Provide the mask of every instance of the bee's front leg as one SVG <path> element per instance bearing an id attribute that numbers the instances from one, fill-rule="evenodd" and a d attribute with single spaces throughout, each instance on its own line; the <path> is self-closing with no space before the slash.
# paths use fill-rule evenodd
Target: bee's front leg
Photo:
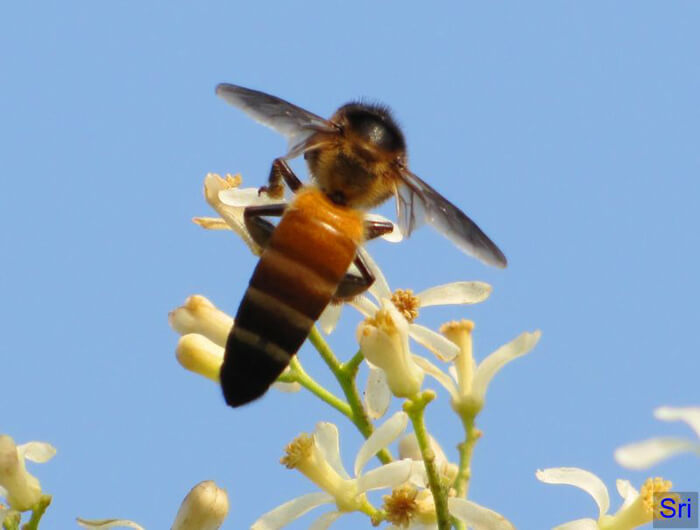
<path id="1" fill-rule="evenodd" d="M 283 158 L 276 158 L 273 162 L 268 179 L 268 184 L 259 188 L 259 194 L 266 193 L 269 197 L 282 199 L 284 195 L 284 190 L 283 181 L 288 185 L 292 192 L 296 192 L 302 186 L 302 182 L 298 178 Z"/>

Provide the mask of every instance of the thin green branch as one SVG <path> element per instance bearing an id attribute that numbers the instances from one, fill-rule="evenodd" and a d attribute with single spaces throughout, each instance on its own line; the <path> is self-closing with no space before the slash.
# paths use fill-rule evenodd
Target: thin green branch
<path id="1" fill-rule="evenodd" d="M 314 325 L 309 335 L 309 340 L 317 350 L 337 379 L 342 370 L 342 364 L 315 326 Z"/>
<path id="2" fill-rule="evenodd" d="M 447 490 L 442 483 L 435 464 L 436 456 L 431 444 L 429 435 L 426 428 L 424 418 L 424 411 L 426 407 L 436 396 L 435 392 L 431 390 L 426 390 L 405 402 L 403 408 L 411 420 L 425 467 L 430 489 L 433 496 L 439 530 L 448 530 L 452 527 L 447 502 Z"/>
<path id="3" fill-rule="evenodd" d="M 306 373 L 298 359 L 294 356 L 290 363 L 290 371 L 277 379 L 281 382 L 297 382 L 312 393 L 350 419 L 353 420 L 353 412 L 350 405 L 329 391 L 314 379 Z"/>
<path id="4" fill-rule="evenodd" d="M 481 436 L 481 431 L 474 426 L 475 419 L 475 415 L 461 415 L 465 433 L 465 441 L 458 445 L 459 455 L 459 470 L 454 482 L 454 486 L 457 497 L 466 498 L 468 494 L 471 476 L 471 460 L 475 443 Z"/>
<path id="5" fill-rule="evenodd" d="M 348 416 L 364 437 L 367 438 L 372 434 L 374 427 L 368 416 L 356 385 L 356 377 L 363 357 L 360 351 L 346 363 L 341 363 L 315 326 L 309 335 L 309 339 L 331 370 L 342 389 L 352 413 Z M 393 460 L 390 452 L 386 449 L 382 449 L 376 456 L 385 465 Z"/>

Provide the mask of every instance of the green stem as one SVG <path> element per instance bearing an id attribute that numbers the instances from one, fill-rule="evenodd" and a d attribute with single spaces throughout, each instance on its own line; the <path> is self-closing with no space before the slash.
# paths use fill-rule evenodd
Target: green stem
<path id="1" fill-rule="evenodd" d="M 317 350 L 332 372 L 337 378 L 342 371 L 342 364 L 338 359 L 328 344 L 314 325 L 309 335 L 309 340 Z"/>
<path id="2" fill-rule="evenodd" d="M 430 489 L 433 496 L 439 530 L 450 530 L 451 522 L 447 502 L 447 491 L 441 482 L 439 474 L 435 464 L 436 456 L 430 442 L 430 437 L 425 426 L 424 415 L 425 407 L 437 396 L 433 390 L 427 390 L 418 394 L 413 398 L 406 401 L 403 407 L 411 420 L 425 467 Z"/>
<path id="3" fill-rule="evenodd" d="M 294 356 L 290 362 L 290 372 L 277 379 L 282 382 L 296 382 L 347 417 L 353 420 L 353 411 L 349 405 L 329 391 L 306 373 L 298 359 Z"/>
<path id="4" fill-rule="evenodd" d="M 457 497 L 466 498 L 468 494 L 471 475 L 471 460 L 475 443 L 481 436 L 481 432 L 474 426 L 475 420 L 475 415 L 468 415 L 464 414 L 459 417 L 461 417 L 465 433 L 465 441 L 458 445 L 460 459 L 458 473 L 455 479 L 454 486 Z"/>
<path id="5" fill-rule="evenodd" d="M 22 526 L 22 530 L 38 530 L 39 523 L 49 505 L 50 505 L 53 498 L 49 495 L 44 494 L 33 508 L 31 517 L 29 521 Z"/>
<path id="6" fill-rule="evenodd" d="M 352 412 L 348 416 L 364 437 L 368 438 L 372 433 L 374 428 L 363 405 L 356 383 L 356 376 L 363 358 L 361 352 L 356 353 L 347 363 L 341 363 L 315 326 L 310 332 L 309 339 L 331 370 L 341 387 Z M 382 449 L 376 456 L 385 465 L 393 460 L 390 452 L 386 449 Z"/>

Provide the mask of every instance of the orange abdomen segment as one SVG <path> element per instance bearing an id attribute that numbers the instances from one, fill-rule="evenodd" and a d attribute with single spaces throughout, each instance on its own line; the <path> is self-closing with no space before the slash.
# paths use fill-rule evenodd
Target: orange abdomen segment
<path id="1" fill-rule="evenodd" d="M 239 406 L 260 397 L 277 378 L 303 343 L 314 323 L 328 304 L 354 258 L 363 234 L 363 219 L 361 213 L 334 204 L 316 189 L 305 189 L 298 193 L 275 229 L 254 272 L 235 319 L 235 324 L 228 338 L 225 356 L 220 375 L 222 387 L 227 403 L 232 406 Z"/>

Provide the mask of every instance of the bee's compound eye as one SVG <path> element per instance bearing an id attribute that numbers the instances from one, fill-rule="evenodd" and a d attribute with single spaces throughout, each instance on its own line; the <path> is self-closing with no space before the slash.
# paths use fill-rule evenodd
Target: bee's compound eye
<path id="1" fill-rule="evenodd" d="M 383 107 L 359 104 L 348 104 L 340 110 L 344 111 L 347 128 L 367 142 L 383 150 L 395 152 L 405 150 L 405 141 L 402 133 L 392 117 L 388 109 Z"/>

